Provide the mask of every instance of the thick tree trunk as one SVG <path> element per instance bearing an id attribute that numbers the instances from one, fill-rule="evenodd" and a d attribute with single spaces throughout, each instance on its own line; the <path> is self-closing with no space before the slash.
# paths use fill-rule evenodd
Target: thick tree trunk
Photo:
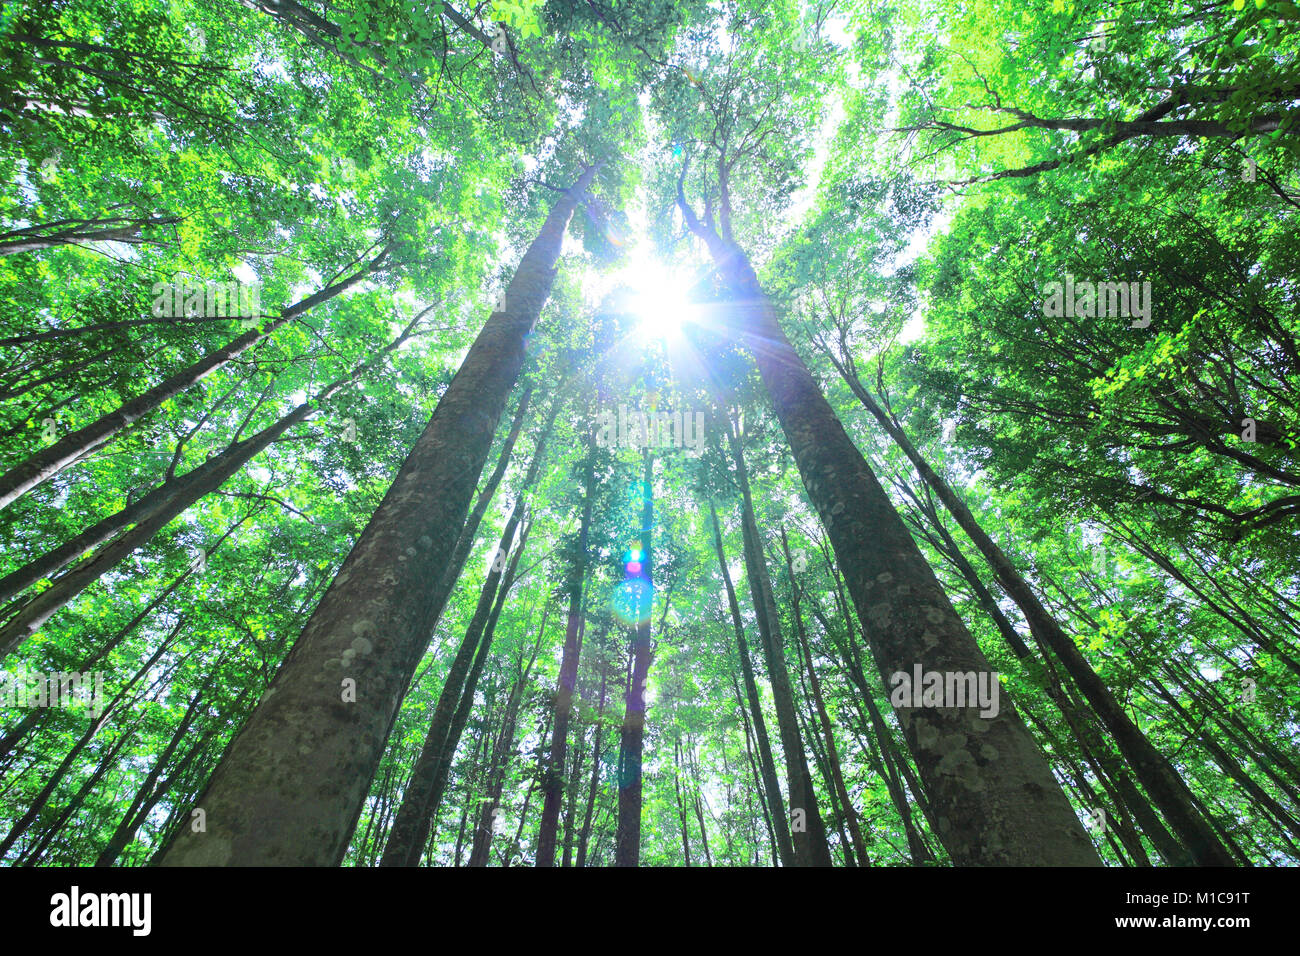
<path id="1" fill-rule="evenodd" d="M 442 609 L 430 600 L 428 581 L 439 579 L 453 553 L 506 400 L 524 362 L 524 336 L 531 331 L 550 290 L 565 228 L 579 199 L 591 183 L 596 169 L 589 167 L 556 206 L 522 259 L 506 293 L 505 310 L 490 317 L 388 492 L 295 644 L 268 692 L 230 748 L 200 800 L 209 813 L 207 834 L 181 833 L 162 857 L 163 865 L 333 865 L 341 860 L 385 745 L 386 734 Z M 356 701 L 341 701 L 340 680 L 355 680 Z"/>
<path id="2" fill-rule="evenodd" d="M 828 534 L 884 680 L 896 672 L 911 673 L 914 665 L 942 673 L 991 673 L 991 667 L 965 628 L 893 506 L 780 327 L 776 315 L 743 251 L 700 223 L 681 200 L 690 227 L 707 242 L 716 265 L 736 299 L 740 337 L 749 345 L 810 497 Z M 938 816 L 940 840 L 958 865 L 1100 865 L 1099 858 L 1034 740 L 1012 708 L 1004 706 L 996 717 L 980 718 L 978 708 L 899 708 L 900 721 Z"/>

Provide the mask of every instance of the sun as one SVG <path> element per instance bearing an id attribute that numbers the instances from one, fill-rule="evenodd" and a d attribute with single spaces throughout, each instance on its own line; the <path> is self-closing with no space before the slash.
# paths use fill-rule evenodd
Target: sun
<path id="1" fill-rule="evenodd" d="M 686 281 L 654 259 L 646 258 L 630 266 L 622 279 L 632 293 L 632 309 L 637 318 L 639 329 L 649 338 L 668 339 L 680 336 L 683 323 L 689 320 L 697 307 L 689 301 Z"/>

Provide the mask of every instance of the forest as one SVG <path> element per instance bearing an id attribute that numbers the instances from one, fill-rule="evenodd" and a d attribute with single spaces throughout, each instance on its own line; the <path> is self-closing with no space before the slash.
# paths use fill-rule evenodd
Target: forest
<path id="1" fill-rule="evenodd" d="M 1300 862 L 1300 3 L 1263 0 L 3 0 L 0 4 L 0 798 L 0 864 L 6 867 L 1288 867 Z"/>

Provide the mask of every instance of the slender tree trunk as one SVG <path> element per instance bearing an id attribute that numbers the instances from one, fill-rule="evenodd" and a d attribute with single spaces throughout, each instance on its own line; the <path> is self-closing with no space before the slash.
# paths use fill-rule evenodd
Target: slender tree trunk
<path id="1" fill-rule="evenodd" d="M 801 694 L 796 698 L 797 715 L 800 723 L 802 739 L 806 741 L 811 758 L 810 762 L 825 783 L 828 793 L 829 807 L 826 813 L 828 836 L 828 850 L 831 854 L 833 866 L 834 851 L 829 842 L 829 833 L 834 832 L 838 837 L 838 843 L 846 867 L 855 867 L 857 864 L 849 837 L 844 826 L 845 815 L 839 799 L 839 794 L 830 781 L 830 773 L 826 755 L 814 726 L 815 718 L 805 675 L 800 667 L 798 673 Z"/>
<path id="2" fill-rule="evenodd" d="M 469 683 L 470 675 L 485 655 L 481 650 L 488 625 L 494 609 L 504 597 L 502 585 L 508 570 L 495 563 L 481 591 L 474 615 L 444 683 L 422 749 L 407 785 L 380 866 L 417 866 L 436 811 L 434 795 L 439 779 L 454 756 L 454 748 L 448 751 L 449 736 L 467 690 L 473 695 Z M 522 494 L 517 500 L 502 536 L 498 555 L 508 553 L 522 517 L 524 500 Z M 514 568 L 519 552 L 517 548 L 510 567 Z"/>
<path id="3" fill-rule="evenodd" d="M 1234 780 L 1253 801 L 1294 837 L 1300 839 L 1300 821 L 1248 775 L 1237 762 L 1235 758 L 1226 751 L 1213 739 L 1213 735 L 1199 730 L 1194 719 L 1162 684 L 1155 682 L 1156 694 L 1168 703 L 1193 736 L 1199 736 L 1201 744 L 1227 776 Z"/>
<path id="4" fill-rule="evenodd" d="M 153 792 L 168 762 L 188 733 L 191 725 L 199 715 L 199 707 L 207 690 L 206 686 L 194 694 L 174 733 L 138 789 L 136 797 L 128 807 L 119 825 L 96 861 L 96 866 L 110 866 L 133 836 L 135 829 L 132 824 L 138 811 Z"/>
<path id="5" fill-rule="evenodd" d="M 82 752 L 116 712 L 131 690 L 158 662 L 166 651 L 170 648 L 184 623 L 183 617 L 145 663 L 125 685 L 108 701 L 100 715 L 91 719 L 88 727 L 70 749 L 26 811 L 14 824 L 0 845 L 1 859 L 22 835 L 36 820 L 64 777 Z"/>
<path id="6" fill-rule="evenodd" d="M 146 226 L 159 226 L 175 224 L 180 221 L 176 216 L 146 216 L 142 217 L 113 217 L 45 223 L 6 232 L 0 239 L 0 255 L 11 255 L 41 250 L 63 245 L 76 245 L 97 241 L 113 241 L 131 244 L 140 244 L 144 241 L 143 230 Z"/>
<path id="7" fill-rule="evenodd" d="M 649 449 L 644 452 L 644 478 L 641 492 L 643 501 L 640 532 L 641 570 L 634 574 L 629 571 L 629 580 L 641 584 L 637 609 L 638 619 L 632 635 L 631 649 L 632 665 L 625 701 L 625 713 L 620 733 L 618 792 L 618 818 L 615 849 L 616 867 L 634 867 L 639 865 L 641 818 L 643 785 L 642 776 L 645 715 L 645 687 L 652 656 L 651 639 L 651 616 L 653 605 L 653 464 Z"/>
<path id="8" fill-rule="evenodd" d="M 588 792 L 588 798 L 581 829 L 579 834 L 576 867 L 582 867 L 586 865 L 588 847 L 595 804 L 598 792 L 601 762 L 601 746 L 604 728 L 603 714 L 605 709 L 607 676 L 602 668 L 596 724 L 592 754 L 592 772 Z"/>
<path id="9" fill-rule="evenodd" d="M 509 867 L 515 853 L 518 852 L 522 834 L 526 823 L 531 801 L 541 775 L 542 751 L 539 747 L 537 767 L 536 772 L 532 774 L 530 782 L 521 812 L 518 826 L 513 840 L 503 857 L 503 867 Z M 549 731 L 552 712 L 548 709 L 546 713 L 545 722 L 540 737 L 544 739 Z"/>
<path id="10" fill-rule="evenodd" d="M 745 700 L 733 674 L 732 679 L 745 733 L 746 755 L 754 780 L 759 799 L 759 808 L 767 830 L 774 867 L 784 865 L 780 859 L 776 834 L 773 823 L 773 815 L 770 811 L 765 793 L 766 787 L 764 774 L 759 768 L 754 756 L 752 741 L 753 736 Z M 757 865 L 757 849 L 755 849 L 755 865 Z M 755 831 L 754 841 L 757 845 L 757 835 Z"/>
<path id="11" fill-rule="evenodd" d="M 187 570 L 180 575 L 160 594 L 121 628 L 108 640 L 101 643 L 95 653 L 84 660 L 76 670 L 80 673 L 90 672 L 128 637 L 164 601 L 192 574 L 192 570 Z M 38 723 L 44 720 L 52 711 L 47 708 L 35 708 L 30 710 L 20 723 L 0 739 L 0 758 L 6 757 L 21 739 Z M 239 519 L 218 541 L 218 545 L 226 539 L 246 519 Z"/>
<path id="12" fill-rule="evenodd" d="M 505 403 L 524 361 L 524 342 L 549 294 L 565 228 L 580 197 L 588 189 L 596 170 L 589 167 L 555 207 L 520 263 L 506 292 L 504 309 L 488 320 L 386 495 L 286 659 L 270 689 L 231 746 L 199 801 L 209 811 L 207 834 L 181 833 L 161 858 L 165 865 L 333 865 L 341 860 L 384 748 L 386 734 L 442 609 L 429 599 L 428 581 L 437 579 L 452 556 Z M 340 680 L 355 680 L 356 700 L 340 703 Z"/>
<path id="13" fill-rule="evenodd" d="M 58 814 L 54 820 L 47 826 L 41 836 L 20 858 L 19 865 L 30 866 L 38 862 L 42 853 L 56 835 L 76 813 L 107 772 L 117 764 L 118 755 L 135 736 L 135 730 L 131 729 L 120 736 L 98 762 L 93 772 L 80 786 L 73 798 Z"/>
<path id="14" fill-rule="evenodd" d="M 238 337 L 225 346 L 179 371 L 145 392 L 95 421 L 64 436 L 0 476 L 0 508 L 4 508 L 31 489 L 53 477 L 90 452 L 108 442 L 121 430 L 192 386 L 212 372 L 226 365 L 245 351 L 263 340 L 287 322 L 346 290 L 377 270 L 387 257 L 392 247 L 385 247 L 376 257 L 348 278 L 327 287 L 287 308 L 281 316 L 261 330 L 253 329 Z"/>
<path id="15" fill-rule="evenodd" d="M 206 495 L 221 487 L 227 480 L 291 428 L 312 416 L 320 405 L 380 361 L 378 356 L 356 367 L 348 377 L 336 381 L 268 427 L 246 439 L 234 443 L 183 476 L 169 480 L 143 498 L 36 561 L 6 576 L 0 583 L 0 594 L 7 596 L 73 561 L 79 554 L 108 540 L 114 533 L 131 523 L 132 528 L 102 546 L 87 560 L 56 579 L 51 586 L 31 599 L 0 629 L 0 659 L 13 651 L 40 628 L 48 618 L 149 540 L 168 523 Z M 406 340 L 419 317 L 380 354 L 386 354 Z"/>
<path id="16" fill-rule="evenodd" d="M 706 865 L 712 868 L 713 864 L 709 844 L 701 793 L 701 786 L 698 765 L 692 752 L 688 752 L 688 762 L 691 768 L 693 787 L 693 799 L 695 811 L 701 834 L 701 844 L 705 857 Z"/>
<path id="17" fill-rule="evenodd" d="M 739 438 L 727 421 L 727 434 L 742 496 L 742 527 L 745 563 L 774 698 L 778 726 L 787 772 L 791 818 L 790 828 L 795 866 L 833 866 L 826 833 L 799 729 L 796 706 L 785 657 L 784 641 L 753 506 L 747 471 Z"/>
<path id="18" fill-rule="evenodd" d="M 517 564 L 526 547 L 530 525 L 525 525 L 519 544 L 503 579 L 482 637 L 473 665 L 465 683 L 465 689 L 449 730 L 441 759 L 438 764 L 429 803 L 432 821 L 440 809 L 456 749 L 474 703 L 476 685 L 483 670 L 494 638 L 496 626 L 505 602 L 516 579 Z M 544 636 L 549 604 L 544 606 L 538 641 Z"/>
<path id="19" fill-rule="evenodd" d="M 472 549 L 478 529 L 508 467 L 529 406 L 532 390 L 530 386 L 522 392 L 511 428 L 506 437 L 495 468 L 480 492 L 461 532 L 451 559 L 434 592 L 433 603 L 439 607 L 439 617 L 435 620 L 431 633 L 435 631 L 441 618 L 441 613 L 460 578 L 466 561 Z M 551 415 L 544 430 L 548 432 L 559 407 L 558 403 L 553 406 Z"/>
<path id="20" fill-rule="evenodd" d="M 965 503 L 923 457 L 894 419 L 877 403 L 853 371 L 836 360 L 842 376 L 863 405 L 900 448 L 988 562 L 1001 586 L 1020 608 L 1033 634 L 1052 650 L 1114 738 L 1118 746 L 1150 796 L 1192 855 L 1192 861 L 1199 865 L 1230 866 L 1235 863 L 1210 826 L 1194 809 L 1187 786 L 1169 761 L 1153 747 L 1080 652 L 1073 639 L 1066 634 L 1001 548 L 989 537 Z"/>
<path id="21" fill-rule="evenodd" d="M 584 487 L 585 495 L 575 559 L 569 571 L 569 605 L 564 648 L 554 704 L 555 713 L 549 759 L 543 783 L 543 804 L 538 836 L 538 846 L 535 865 L 539 867 L 555 866 L 556 838 L 563 784 L 564 764 L 567 754 L 567 736 L 581 649 L 583 583 L 586 572 L 589 531 L 593 507 L 595 451 L 593 434 L 589 431 Z"/>
<path id="22" fill-rule="evenodd" d="M 890 501 L 780 327 L 777 316 L 742 250 L 699 222 L 678 193 L 689 227 L 706 241 L 718 269 L 735 297 L 741 339 L 749 345 L 808 492 L 829 535 L 884 680 L 894 673 L 911 673 L 914 665 L 942 673 L 992 673 L 992 668 L 962 623 Z M 899 708 L 903 730 L 940 820 L 939 838 L 959 865 L 1101 865 L 1096 852 L 1028 730 L 1012 708 L 1004 706 L 996 717 L 982 718 L 976 708 Z"/>
<path id="23" fill-rule="evenodd" d="M 519 706 L 527 682 L 528 672 L 524 671 L 515 683 L 503 717 L 503 724 L 495 745 L 491 750 L 483 805 L 474 835 L 468 867 L 482 867 L 488 864 L 492 840 L 495 833 L 495 812 L 498 808 L 510 759 L 514 754 L 516 724 Z"/>
<path id="24" fill-rule="evenodd" d="M 792 616 L 794 620 L 797 639 L 808 676 L 812 702 L 815 707 L 825 741 L 827 763 L 831 784 L 838 795 L 839 802 L 844 809 L 844 819 L 851 838 L 855 856 L 859 866 L 871 866 L 871 862 L 850 793 L 845 782 L 831 722 L 822 693 L 820 680 L 816 672 L 803 622 L 800 604 L 801 589 L 796 578 L 785 532 L 782 528 L 782 545 L 791 581 L 792 597 Z"/>
<path id="25" fill-rule="evenodd" d="M 753 725 L 762 773 L 762 786 L 766 794 L 765 814 L 770 810 L 769 827 L 774 830 L 773 844 L 777 849 L 783 866 L 794 866 L 794 850 L 784 809 L 769 738 L 763 714 L 752 662 L 744 632 L 738 601 L 727 565 L 716 508 L 710 500 L 710 507 L 714 536 L 714 542 L 735 631 L 746 695 Z"/>
<path id="26" fill-rule="evenodd" d="M 885 780 L 891 799 L 901 819 L 908 839 L 909 850 L 914 866 L 934 863 L 934 856 L 914 820 L 904 787 L 900 779 L 899 764 L 906 768 L 903 758 L 895 756 L 893 738 L 888 727 L 874 701 L 872 690 L 863 671 L 847 606 L 839 592 L 840 583 L 834 568 L 827 559 L 828 570 L 836 584 L 835 595 L 845 623 L 846 639 L 838 649 L 845 671 L 860 693 L 858 703 L 864 731 L 874 736 L 880 749 L 876 770 Z M 812 602 L 810 607 L 831 643 L 836 643 L 835 631 L 816 603 Z M 911 781 L 924 815 L 929 816 L 928 804 L 915 781 Z M 873 760 L 874 754 L 868 750 L 868 759 Z"/>
<path id="27" fill-rule="evenodd" d="M 564 813 L 564 834 L 561 866 L 565 868 L 572 866 L 576 821 L 576 808 L 577 794 L 583 766 L 583 753 L 581 749 L 582 735 L 581 727 L 575 740 L 575 757 L 572 761 L 566 793 L 566 805 Z"/>
<path id="28" fill-rule="evenodd" d="M 356 844 L 358 866 L 365 866 L 368 855 L 371 833 L 380 814 L 380 809 L 384 804 L 384 798 L 390 787 L 394 771 L 391 764 L 383 775 L 378 787 L 378 806 L 374 807 L 367 816 L 366 827 L 360 839 Z"/>
<path id="29" fill-rule="evenodd" d="M 134 814 L 128 813 L 123 818 L 109 843 L 96 860 L 95 866 L 112 866 L 131 842 L 159 802 L 171 792 L 180 776 L 185 773 L 189 766 L 206 748 L 209 742 L 221 728 L 223 721 L 219 716 L 165 778 L 158 782 L 157 773 L 165 767 L 165 759 L 161 759 L 156 763 L 149 780 L 140 790 L 140 795 L 148 797 L 133 804 Z M 230 708 L 230 713 L 238 714 L 248 694 L 240 696 Z"/>
<path id="30" fill-rule="evenodd" d="M 685 864 L 687 868 L 692 867 L 689 837 L 689 830 L 687 814 L 681 791 L 681 749 L 680 740 L 675 740 L 674 745 L 674 786 Z"/>

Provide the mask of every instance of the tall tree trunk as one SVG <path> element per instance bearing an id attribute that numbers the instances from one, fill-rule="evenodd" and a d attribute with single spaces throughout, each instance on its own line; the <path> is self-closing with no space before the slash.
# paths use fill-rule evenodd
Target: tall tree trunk
<path id="1" fill-rule="evenodd" d="M 783 866 L 794 866 L 794 852 L 770 743 L 748 646 L 745 636 L 738 602 L 727 564 L 721 534 L 720 525 L 714 504 L 709 501 L 714 535 L 714 543 L 733 621 L 747 700 L 752 721 L 762 775 L 762 786 L 766 794 L 765 813 L 770 811 L 769 824 L 774 831 L 773 839 Z"/>
<path id="2" fill-rule="evenodd" d="M 795 625 L 796 635 L 808 676 L 812 702 L 815 707 L 825 741 L 827 762 L 831 784 L 838 795 L 839 802 L 843 808 L 845 823 L 849 831 L 858 866 L 871 866 L 871 862 L 850 793 L 845 783 L 840 759 L 833 732 L 833 727 L 826 708 L 820 681 L 815 669 L 804 625 L 800 603 L 801 591 L 794 572 L 786 534 L 784 528 L 781 532 L 783 549 L 791 582 L 792 598 L 792 615 Z"/>
<path id="3" fill-rule="evenodd" d="M 519 708 L 531 671 L 532 661 L 527 668 L 522 670 L 513 687 L 506 706 L 501 730 L 493 747 L 487 767 L 485 795 L 474 835 L 468 867 L 483 867 L 488 863 L 492 839 L 495 834 L 495 820 L 494 811 L 498 809 L 506 775 L 515 746 L 515 732 Z M 540 634 L 535 648 L 541 648 L 541 638 Z"/>
<path id="4" fill-rule="evenodd" d="M 911 673 L 914 665 L 942 673 L 991 673 L 991 667 L 961 621 L 888 498 L 780 327 L 775 311 L 742 249 L 699 222 L 679 191 L 679 200 L 691 229 L 706 241 L 716 266 L 733 294 L 739 319 L 738 336 L 748 344 L 811 499 L 828 534 L 884 680 L 896 672 Z M 940 820 L 939 838 L 958 865 L 1101 865 L 1096 852 L 1028 730 L 1010 706 L 988 719 L 969 708 L 899 708 L 903 730 Z"/>
<path id="5" fill-rule="evenodd" d="M 576 825 L 576 809 L 577 795 L 583 767 L 583 753 L 581 749 L 583 731 L 579 727 L 575 747 L 575 759 L 572 760 L 568 783 L 566 789 L 564 817 L 564 833 L 561 864 L 565 868 L 570 868 L 572 865 Z"/>
<path id="6" fill-rule="evenodd" d="M 73 798 L 57 815 L 45 829 L 41 836 L 20 858 L 19 865 L 30 866 L 38 862 L 42 853 L 58 833 L 83 805 L 86 799 L 108 771 L 118 763 L 117 758 L 126 745 L 134 739 L 136 731 L 132 728 L 121 735 L 101 758 L 90 776 L 81 784 Z"/>
<path id="7" fill-rule="evenodd" d="M 881 752 L 875 768 L 885 781 L 891 798 L 903 824 L 913 865 L 923 865 L 934 862 L 934 856 L 915 822 L 900 775 L 900 766 L 911 775 L 902 757 L 895 755 L 894 740 L 887 725 L 874 701 L 872 690 L 863 671 L 850 615 L 847 606 L 839 592 L 839 579 L 827 556 L 827 568 L 836 584 L 835 595 L 842 614 L 847 636 L 842 645 L 837 642 L 834 630 L 816 602 L 811 602 L 809 606 L 828 638 L 837 648 L 845 671 L 859 691 L 858 704 L 863 730 L 876 739 Z M 929 806 L 916 782 L 909 780 L 923 813 L 929 818 Z M 876 755 L 864 747 L 871 762 Z"/>
<path id="8" fill-rule="evenodd" d="M 586 864 L 593 814 L 599 786 L 601 759 L 601 746 L 604 728 L 603 718 L 606 700 L 607 673 L 601 668 L 601 681 L 592 754 L 592 772 L 588 792 L 588 798 L 581 829 L 579 834 L 576 867 L 584 867 Z"/>
<path id="9" fill-rule="evenodd" d="M 629 579 L 643 583 L 638 602 L 638 619 L 632 634 L 630 679 L 625 696 L 625 713 L 620 732 L 618 779 L 618 816 L 615 851 L 616 867 L 634 867 L 639 865 L 641 814 L 643 789 L 642 772 L 645 721 L 645 687 L 652 656 L 651 639 L 651 616 L 653 605 L 653 460 L 648 448 L 644 454 L 644 478 L 642 484 L 642 507 L 640 536 L 641 570 L 635 574 L 629 573 Z"/>
<path id="10" fill-rule="evenodd" d="M 134 632 L 136 628 L 192 574 L 192 569 L 181 574 L 160 594 L 134 616 L 108 640 L 100 643 L 94 653 L 83 661 L 75 670 L 79 673 L 94 671 L 99 662 L 104 659 Z M 37 724 L 54 711 L 48 708 L 33 708 L 13 730 L 7 732 L 0 739 L 0 758 L 7 757 L 20 740 Z M 241 525 L 246 518 L 242 518 L 226 531 L 214 546 L 213 550 Z M 8 767 L 0 767 L 0 776 Z"/>
<path id="11" fill-rule="evenodd" d="M 153 792 L 168 762 L 188 733 L 191 725 L 199 715 L 199 707 L 207 690 L 206 686 L 195 693 L 168 743 L 155 761 L 153 767 L 137 789 L 137 795 L 127 809 L 109 842 L 96 860 L 96 866 L 110 866 L 134 835 L 133 822 L 138 811 Z"/>
<path id="12" fill-rule="evenodd" d="M 796 706 L 785 657 L 784 641 L 753 505 L 747 470 L 739 438 L 728 419 L 726 427 L 737 479 L 742 495 L 742 530 L 745 563 L 774 698 L 778 727 L 786 766 L 792 822 L 790 827 L 795 866 L 833 866 L 826 833 L 799 729 Z M 793 817 L 796 813 L 802 816 L 797 822 Z"/>
<path id="13" fill-rule="evenodd" d="M 121 704 L 128 699 L 128 693 L 158 662 L 172 645 L 185 621 L 183 617 L 145 663 L 136 672 L 132 679 L 120 689 L 107 703 L 99 717 L 92 716 L 88 727 L 73 745 L 22 816 L 14 823 L 9 832 L 0 843 L 0 858 L 2 858 L 22 835 L 37 819 L 62 780 L 82 752 L 116 712 Z"/>
<path id="14" fill-rule="evenodd" d="M 346 290 L 378 269 L 389 255 L 392 246 L 386 246 L 377 256 L 351 276 L 327 287 L 285 309 L 281 316 L 261 330 L 253 329 L 238 337 L 222 348 L 204 357 L 97 420 L 64 436 L 0 476 L 0 508 L 4 508 L 31 489 L 58 474 L 79 459 L 109 441 L 121 430 L 195 384 L 212 372 L 226 365 L 245 351 L 270 335 L 287 322 Z"/>
<path id="15" fill-rule="evenodd" d="M 745 736 L 746 754 L 758 795 L 759 810 L 763 818 L 767 830 L 774 867 L 784 865 L 779 854 L 777 838 L 773 823 L 774 814 L 770 812 L 766 794 L 767 785 L 764 774 L 759 768 L 754 756 L 752 740 L 753 736 L 744 695 L 741 691 L 733 673 L 732 682 L 742 720 Z M 757 835 L 755 827 L 753 838 L 755 845 L 755 865 L 757 865 Z M 771 777 L 775 780 L 774 771 Z"/>
<path id="16" fill-rule="evenodd" d="M 159 781 L 159 774 L 165 767 L 174 747 L 170 747 L 156 763 L 149 777 L 141 787 L 136 800 L 123 818 L 108 844 L 96 860 L 95 866 L 112 866 L 132 841 L 155 807 L 173 788 L 178 779 L 204 750 L 223 725 L 222 715 L 217 715 L 210 726 L 163 780 Z M 227 713 L 238 715 L 249 694 L 246 690 L 231 706 Z M 179 741 L 188 725 L 182 724 L 172 741 Z"/>
<path id="17" fill-rule="evenodd" d="M 580 657 L 583 609 L 583 583 L 586 572 L 589 532 L 592 513 L 594 489 L 595 444 L 593 434 L 589 431 L 584 487 L 584 501 L 576 553 L 568 578 L 569 603 L 565 642 L 554 704 L 555 713 L 549 759 L 543 782 L 543 804 L 538 836 L 538 846 L 535 865 L 539 867 L 555 866 L 556 837 L 561 804 L 564 768 L 567 751 L 567 736 Z"/>
<path id="18" fill-rule="evenodd" d="M 681 780 L 682 771 L 681 760 L 681 745 L 679 739 L 674 741 L 674 790 L 677 804 L 678 814 L 685 864 L 688 868 L 692 866 L 690 848 L 688 818 L 682 795 Z"/>
<path id="19" fill-rule="evenodd" d="M 806 743 L 811 759 L 810 763 L 825 782 L 829 801 L 829 808 L 826 812 L 828 836 L 828 850 L 831 854 L 833 866 L 834 851 L 829 842 L 829 833 L 834 832 L 839 838 L 838 843 L 846 867 L 857 866 L 851 842 L 844 826 L 845 814 L 840 802 L 838 792 L 832 783 L 826 754 L 815 728 L 815 718 L 805 675 L 801 666 L 797 671 L 801 693 L 796 698 L 797 715 L 800 725 L 802 738 Z"/>
<path id="20" fill-rule="evenodd" d="M 543 749 L 539 748 L 536 771 L 531 776 L 530 782 L 521 812 L 518 826 L 512 842 L 504 854 L 502 863 L 503 867 L 509 867 L 514 855 L 518 851 L 522 833 L 526 823 L 531 801 L 541 775 L 543 753 Z M 549 724 L 554 713 L 548 709 L 545 712 L 545 722 L 540 737 L 544 740 L 550 729 Z"/>
<path id="21" fill-rule="evenodd" d="M 511 428 L 506 437 L 495 468 L 479 493 L 458 538 L 455 550 L 433 593 L 433 602 L 439 609 L 439 617 L 435 619 L 431 633 L 436 629 L 441 617 L 441 613 L 460 578 L 466 561 L 471 551 L 481 522 L 508 467 L 529 406 L 532 390 L 531 386 L 525 388 L 519 400 Z M 557 402 L 553 407 L 543 432 L 549 433 L 550 426 L 560 406 Z"/>
<path id="22" fill-rule="evenodd" d="M 691 766 L 693 799 L 695 811 L 701 834 L 701 845 L 705 856 L 706 866 L 713 867 L 709 844 L 702 799 L 700 778 L 698 765 L 693 750 L 688 752 L 688 762 Z"/>
<path id="23" fill-rule="evenodd" d="M 531 331 L 550 290 L 565 228 L 579 199 L 588 188 L 596 171 L 592 166 L 555 205 L 536 239 L 525 253 L 506 292 L 504 308 L 488 320 L 385 497 L 302 632 L 265 696 L 229 749 L 199 801 L 208 810 L 208 833 L 181 832 L 161 858 L 164 865 L 334 865 L 341 860 L 385 745 L 385 736 L 442 609 L 429 599 L 428 581 L 438 579 L 453 553 L 506 400 L 524 362 L 524 337 Z M 355 680 L 356 701 L 340 703 L 340 679 Z"/>

